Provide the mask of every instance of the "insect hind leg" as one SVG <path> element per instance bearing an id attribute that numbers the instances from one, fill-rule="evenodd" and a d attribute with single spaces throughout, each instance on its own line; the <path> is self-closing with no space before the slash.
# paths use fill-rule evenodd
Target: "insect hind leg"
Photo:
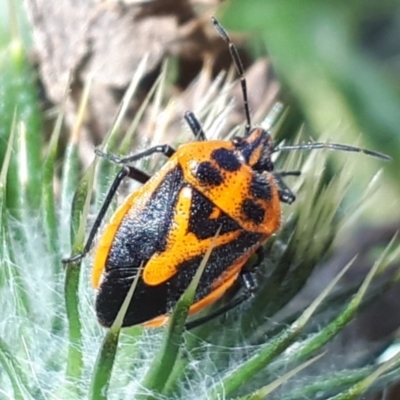
<path id="1" fill-rule="evenodd" d="M 99 229 L 109 207 L 119 187 L 124 179 L 128 177 L 137 181 L 143 184 L 147 182 L 150 178 L 150 176 L 136 168 L 129 166 L 124 166 L 119 172 L 115 178 L 109 190 L 101 208 L 92 227 L 87 240 L 84 247 L 83 251 L 68 258 L 63 259 L 61 263 L 65 264 L 77 262 L 84 258 L 91 248 L 95 237 Z"/>
<path id="2" fill-rule="evenodd" d="M 242 290 L 239 295 L 235 297 L 224 306 L 205 316 L 186 323 L 185 328 L 188 330 L 198 327 L 233 309 L 246 301 L 252 297 L 257 287 L 257 284 L 250 272 L 246 271 L 242 271 L 239 277 L 239 287 L 238 291 Z"/>

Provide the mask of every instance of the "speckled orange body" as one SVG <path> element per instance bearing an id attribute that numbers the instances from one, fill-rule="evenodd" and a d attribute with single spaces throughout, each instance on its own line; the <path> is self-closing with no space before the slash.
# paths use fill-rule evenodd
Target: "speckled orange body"
<path id="1" fill-rule="evenodd" d="M 281 217 L 278 189 L 272 174 L 267 171 L 254 171 L 254 167 L 263 155 L 263 147 L 269 147 L 269 135 L 261 129 L 255 129 L 248 137 L 241 140 L 239 146 L 237 141 L 215 141 L 195 142 L 181 145 L 158 172 L 144 185 L 128 196 L 112 217 L 101 237 L 95 254 L 92 278 L 93 286 L 100 289 L 99 296 L 110 297 L 110 291 L 119 290 L 118 280 L 124 283 L 123 288 L 124 293 L 134 278 L 139 262 L 145 262 L 139 282 L 142 298 L 149 302 L 145 305 L 138 303 L 136 307 L 151 307 L 151 297 L 146 292 L 161 290 L 166 291 L 171 284 L 177 286 L 178 292 L 172 299 L 148 314 L 148 318 L 131 319 L 130 323 L 143 323 L 147 326 L 159 326 L 167 320 L 170 309 L 187 286 L 200 261 L 211 244 L 218 226 L 222 227 L 212 254 L 218 254 L 210 261 L 211 265 L 204 273 L 205 277 L 199 284 L 199 293 L 189 312 L 193 314 L 216 301 L 234 284 L 244 265 L 269 236 L 279 229 Z M 158 219 L 152 229 L 157 237 L 160 228 L 164 230 L 166 237 L 152 240 L 143 224 Z M 131 250 L 132 246 L 139 254 L 142 247 L 151 249 L 136 259 Z M 129 232 L 144 232 L 133 239 L 133 246 L 129 244 Z M 130 275 L 121 277 L 117 270 L 131 271 Z M 135 292 L 130 313 L 135 314 Z M 110 280 L 110 273 L 115 273 L 117 278 Z M 108 318 L 103 318 L 103 324 L 109 325 Z M 105 282 L 109 283 L 107 291 L 103 291 Z M 156 211 L 148 211 L 151 204 Z M 180 283 L 180 275 L 187 284 Z M 171 209 L 163 212 L 164 205 Z M 249 154 L 244 155 L 244 148 Z"/>

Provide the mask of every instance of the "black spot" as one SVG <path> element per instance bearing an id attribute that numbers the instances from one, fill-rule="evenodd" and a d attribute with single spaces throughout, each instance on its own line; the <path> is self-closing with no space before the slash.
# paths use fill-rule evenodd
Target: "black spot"
<path id="1" fill-rule="evenodd" d="M 216 218 L 209 218 L 216 206 L 200 193 L 197 190 L 193 189 L 193 193 L 190 213 L 188 231 L 194 233 L 199 240 L 203 240 L 214 236 L 219 228 L 220 230 L 219 234 L 222 235 L 229 232 L 240 230 L 240 226 L 231 218 L 221 211 L 220 215 Z"/>
<path id="2" fill-rule="evenodd" d="M 200 181 L 200 183 L 204 185 L 217 186 L 223 183 L 223 178 L 219 170 L 213 166 L 210 162 L 201 162 L 197 167 L 195 174 L 196 178 Z"/>
<path id="3" fill-rule="evenodd" d="M 136 272 L 134 268 L 110 269 L 104 276 L 100 287 L 97 293 L 95 306 L 97 318 L 102 325 L 106 327 L 110 327 L 114 321 L 124 301 L 135 278 Z M 149 286 L 144 283 L 142 277 L 140 277 L 124 318 L 122 326 L 130 326 L 142 323 L 164 314 L 169 311 L 168 296 L 168 285 L 164 284 L 153 286 Z"/>
<path id="4" fill-rule="evenodd" d="M 269 183 L 266 177 L 256 173 L 254 173 L 251 184 L 250 185 L 250 192 L 253 197 L 264 200 L 269 201 L 270 201 L 272 197 L 271 188 Z"/>
<path id="5" fill-rule="evenodd" d="M 241 166 L 240 162 L 233 152 L 227 149 L 223 148 L 219 148 L 219 149 L 214 150 L 211 155 L 211 158 L 215 160 L 219 166 L 221 168 L 227 171 L 229 171 L 233 172 L 239 170 Z"/>
<path id="6" fill-rule="evenodd" d="M 264 221 L 265 212 L 263 208 L 252 200 L 251 199 L 247 199 L 243 201 L 242 206 L 242 212 L 245 214 L 246 218 L 256 223 L 256 224 L 260 224 Z"/>

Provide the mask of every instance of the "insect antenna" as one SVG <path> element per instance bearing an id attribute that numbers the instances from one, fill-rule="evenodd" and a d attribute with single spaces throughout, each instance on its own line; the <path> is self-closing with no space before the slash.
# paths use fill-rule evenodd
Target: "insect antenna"
<path id="1" fill-rule="evenodd" d="M 277 146 L 272 150 L 272 154 L 273 153 L 281 151 L 302 150 L 326 149 L 342 151 L 351 152 L 358 152 L 385 160 L 389 161 L 392 159 L 387 155 L 379 152 L 347 145 L 340 144 L 334 143 L 330 143 L 314 142 L 312 143 L 304 143 L 293 145 L 289 145 Z"/>
<path id="2" fill-rule="evenodd" d="M 246 79 L 244 75 L 244 68 L 237 49 L 235 45 L 234 45 L 226 31 L 214 17 L 211 17 L 212 21 L 216 29 L 222 38 L 228 45 L 229 50 L 236 69 L 239 76 L 242 92 L 244 104 L 245 113 L 246 117 L 245 136 L 247 136 L 251 128 L 251 119 L 248 100 L 247 85 Z"/>

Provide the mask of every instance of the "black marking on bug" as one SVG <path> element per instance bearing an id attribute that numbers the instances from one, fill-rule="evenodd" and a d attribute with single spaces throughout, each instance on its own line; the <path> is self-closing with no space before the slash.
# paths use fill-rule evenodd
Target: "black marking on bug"
<path id="1" fill-rule="evenodd" d="M 111 326 L 126 296 L 142 262 L 146 263 L 155 252 L 165 251 L 169 231 L 178 197 L 184 183 L 182 169 L 178 166 L 166 174 L 159 186 L 154 190 L 149 200 L 143 207 L 131 208 L 123 219 L 114 237 L 107 259 L 101 283 L 96 298 L 96 313 L 100 323 L 105 326 Z M 143 322 L 159 315 L 165 314 L 167 293 L 167 286 L 162 285 L 156 286 L 157 290 L 149 288 L 140 277 L 132 301 L 125 317 L 123 325 L 128 326 Z"/>
<path id="2" fill-rule="evenodd" d="M 218 229 L 221 227 L 219 234 L 220 235 L 241 229 L 238 223 L 226 214 L 222 212 L 218 218 L 209 218 L 216 206 L 199 192 L 193 188 L 192 199 L 189 222 L 188 231 L 193 233 L 200 241 L 215 236 Z"/>
<path id="3" fill-rule="evenodd" d="M 252 180 L 250 184 L 250 192 L 253 197 L 264 200 L 269 201 L 273 198 L 272 197 L 271 187 L 266 177 L 260 174 L 254 172 Z"/>
<path id="4" fill-rule="evenodd" d="M 208 261 L 204 272 L 200 280 L 196 293 L 194 302 L 198 301 L 214 290 L 213 284 L 215 280 L 219 278 L 237 259 L 251 251 L 254 247 L 259 245 L 261 234 L 242 231 L 238 237 L 230 242 L 214 248 Z M 192 280 L 204 255 L 202 254 L 182 262 L 179 266 L 178 270 L 183 272 L 174 276 L 169 283 L 179 295 L 175 295 L 174 302 L 176 302 Z"/>
<path id="5" fill-rule="evenodd" d="M 259 205 L 251 199 L 245 199 L 242 204 L 242 213 L 245 215 L 246 219 L 250 220 L 256 223 L 256 224 L 260 224 L 263 222 L 265 215 L 265 210 Z"/>
<path id="6" fill-rule="evenodd" d="M 198 164 L 195 173 L 196 178 L 198 179 L 200 184 L 210 186 L 217 186 L 223 183 L 223 178 L 220 172 L 217 168 L 213 166 L 211 162 L 206 161 Z"/>
<path id="7" fill-rule="evenodd" d="M 178 267 L 178 273 L 162 284 L 155 286 L 147 286 L 140 277 L 129 305 L 122 326 L 129 326 L 143 323 L 157 317 L 171 312 L 178 299 L 188 286 L 192 280 L 204 255 L 201 254 L 181 263 Z M 208 261 L 206 269 L 202 275 L 195 296 L 195 302 L 203 298 L 213 290 L 212 283 L 239 258 L 250 251 L 259 244 L 261 234 L 242 231 L 238 238 L 228 243 L 214 248 Z M 103 276 L 103 280 L 98 292 L 96 300 L 96 312 L 100 323 L 108 327 L 112 325 L 134 279 L 139 266 L 109 269 Z"/>
<path id="8" fill-rule="evenodd" d="M 109 269 L 118 268 L 138 268 L 143 260 L 147 260 L 156 252 L 161 252 L 165 250 L 171 223 L 173 220 L 174 211 L 178 196 L 184 183 L 182 169 L 178 166 L 166 174 L 159 186 L 155 189 L 147 203 L 142 207 L 134 207 L 129 210 L 122 220 L 120 225 L 115 234 L 106 263 L 106 273 Z"/>
<path id="9" fill-rule="evenodd" d="M 104 326 L 108 327 L 112 325 L 128 293 L 129 289 L 132 284 L 138 267 L 126 268 L 113 269 L 104 274 L 102 283 L 97 294 L 95 307 L 98 320 Z M 168 294 L 168 285 L 163 284 L 153 287 L 148 286 L 143 282 L 142 278 L 139 278 L 131 302 L 128 307 L 122 326 L 129 326 L 145 322 L 160 315 L 166 314 L 166 301 Z"/>
<path id="10" fill-rule="evenodd" d="M 221 148 L 214 150 L 211 154 L 211 158 L 216 161 L 216 162 L 220 168 L 231 172 L 238 171 L 241 167 L 241 163 L 238 159 L 234 152 L 225 148 Z"/>

